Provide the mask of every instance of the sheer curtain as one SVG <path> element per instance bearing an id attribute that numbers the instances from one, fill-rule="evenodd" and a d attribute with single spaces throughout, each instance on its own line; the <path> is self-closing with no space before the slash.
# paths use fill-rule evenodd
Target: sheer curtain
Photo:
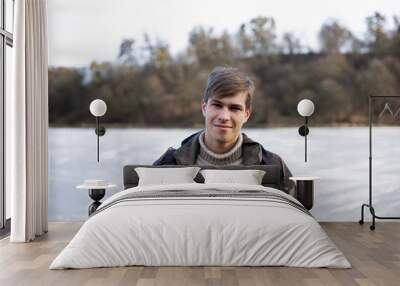
<path id="1" fill-rule="evenodd" d="M 20 0 L 15 2 L 15 33 L 13 53 L 14 53 L 13 88 L 9 102 L 10 107 L 6 113 L 7 155 L 6 160 L 7 168 L 6 179 L 11 190 L 11 231 L 10 242 L 25 242 L 30 241 L 46 232 L 48 228 L 47 216 L 48 188 L 48 63 L 47 22 L 47 5 L 46 0 Z"/>

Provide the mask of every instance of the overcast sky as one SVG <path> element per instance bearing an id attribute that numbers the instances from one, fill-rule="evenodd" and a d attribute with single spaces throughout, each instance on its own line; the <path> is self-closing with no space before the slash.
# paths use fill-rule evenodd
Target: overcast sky
<path id="1" fill-rule="evenodd" d="M 156 36 L 168 43 L 173 53 L 183 50 L 187 45 L 189 31 L 196 26 L 214 27 L 217 34 L 225 29 L 232 33 L 236 32 L 240 24 L 249 22 L 249 20 L 260 15 L 274 18 L 276 22 L 278 37 L 285 32 L 293 32 L 301 39 L 302 43 L 318 49 L 317 34 L 322 24 L 328 19 L 337 19 L 353 32 L 360 36 L 365 32 L 365 18 L 377 11 L 387 16 L 390 28 L 392 24 L 392 16 L 396 14 L 400 16 L 400 0 L 305 0 L 301 1 L 291 0 L 246 0 L 242 1 L 230 0 L 146 0 L 142 1 L 132 0 L 48 0 L 48 12 L 50 59 L 50 66 L 86 66 L 92 61 L 111 61 L 116 58 L 121 41 L 125 38 L 133 38 L 137 40 L 139 47 L 143 42 L 143 33 L 148 32 L 152 37 Z"/>

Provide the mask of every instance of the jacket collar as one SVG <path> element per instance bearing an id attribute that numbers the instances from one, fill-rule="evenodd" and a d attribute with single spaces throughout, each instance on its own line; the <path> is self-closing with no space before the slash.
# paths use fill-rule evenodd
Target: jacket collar
<path id="1" fill-rule="evenodd" d="M 175 154 L 175 158 L 178 165 L 195 165 L 200 146 L 199 141 L 199 137 L 203 130 L 193 134 L 182 141 L 181 147 L 176 150 Z M 262 148 L 260 144 L 247 137 L 247 135 L 243 133 L 242 153 L 243 159 L 243 165 L 260 165 L 262 158 Z"/>

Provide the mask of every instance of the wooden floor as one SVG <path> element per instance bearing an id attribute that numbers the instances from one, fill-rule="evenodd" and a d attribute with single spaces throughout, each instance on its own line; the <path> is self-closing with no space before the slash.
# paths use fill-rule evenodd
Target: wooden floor
<path id="1" fill-rule="evenodd" d="M 169 286 L 192 285 L 300 285 L 400 285 L 400 223 L 392 222 L 379 222 L 375 231 L 369 231 L 368 224 L 361 226 L 356 223 L 320 223 L 349 260 L 354 268 L 348 270 L 338 269 L 313 269 L 282 267 L 129 267 L 76 270 L 48 270 L 49 264 L 73 236 L 80 227 L 82 223 L 50 223 L 48 234 L 32 243 L 23 244 L 10 244 L 8 238 L 0 241 L 0 286 L 35 285 L 66 285 L 70 286 L 81 285 L 165 285 Z"/>

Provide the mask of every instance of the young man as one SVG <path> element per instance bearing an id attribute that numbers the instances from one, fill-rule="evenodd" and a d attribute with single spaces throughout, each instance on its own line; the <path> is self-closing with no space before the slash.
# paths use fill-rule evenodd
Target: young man
<path id="1" fill-rule="evenodd" d="M 295 191 L 293 182 L 288 179 L 292 174 L 282 159 L 277 155 L 264 149 L 262 145 L 250 139 L 243 133 L 241 133 L 242 126 L 247 122 L 251 114 L 252 100 L 255 88 L 253 82 L 236 68 L 226 68 L 218 67 L 213 70 L 208 78 L 207 86 L 205 90 L 201 107 L 203 115 L 205 119 L 205 129 L 190 136 L 182 141 L 181 147 L 177 149 L 170 148 L 152 165 L 213 165 L 217 166 L 238 165 L 280 165 L 282 169 L 282 178 L 281 185 L 284 191 L 294 196 Z"/>

